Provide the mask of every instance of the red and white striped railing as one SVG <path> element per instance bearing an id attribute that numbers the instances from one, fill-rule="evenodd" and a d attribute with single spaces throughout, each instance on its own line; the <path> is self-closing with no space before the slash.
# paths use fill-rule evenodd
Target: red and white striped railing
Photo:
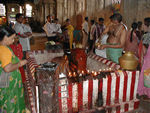
<path id="1" fill-rule="evenodd" d="M 64 97 L 63 93 L 59 94 L 59 98 L 60 98 L 59 102 L 61 103 L 59 107 L 59 108 L 61 112 L 59 113 L 63 113 L 67 111 L 66 110 L 70 113 L 74 112 L 78 112 L 83 111 L 87 109 L 93 109 L 97 107 L 96 105 L 97 103 L 98 96 L 98 92 L 101 92 L 102 90 L 103 107 L 107 107 L 105 108 L 112 106 L 121 105 L 128 102 L 129 106 L 131 101 L 132 104 L 137 104 L 133 101 L 138 102 L 138 100 L 136 98 L 137 87 L 138 83 L 139 73 L 138 71 L 132 71 L 134 72 L 128 71 L 119 71 L 119 70 L 107 76 L 108 77 L 102 79 L 88 80 L 77 83 L 72 83 L 68 84 L 68 98 L 62 98 Z M 63 90 L 67 88 L 59 86 L 59 90 Z"/>
<path id="2" fill-rule="evenodd" d="M 81 112 L 83 111 L 97 108 L 97 106 L 95 106 L 97 103 L 98 96 L 98 92 L 102 92 L 103 108 L 107 109 L 107 108 L 111 107 L 115 107 L 112 109 L 108 109 L 109 113 L 119 113 L 132 110 L 138 108 L 139 102 L 136 98 L 137 85 L 139 76 L 139 72 L 137 71 L 125 71 L 119 70 L 121 66 L 111 61 L 96 55 L 92 54 L 91 53 L 88 57 L 92 58 L 107 65 L 116 69 L 116 71 L 111 73 L 112 74 L 105 77 L 107 78 L 87 80 L 77 83 L 70 83 L 66 86 L 65 87 L 60 85 L 59 87 L 59 91 L 63 93 L 59 93 L 58 97 L 59 99 L 59 113 L 66 113 Z M 28 64 L 30 69 L 28 70 L 30 75 L 28 76 L 34 76 L 35 69 L 37 65 L 35 58 L 32 57 L 33 53 L 32 55 L 28 54 L 29 58 L 29 64 Z M 68 92 L 64 92 L 67 88 Z"/>

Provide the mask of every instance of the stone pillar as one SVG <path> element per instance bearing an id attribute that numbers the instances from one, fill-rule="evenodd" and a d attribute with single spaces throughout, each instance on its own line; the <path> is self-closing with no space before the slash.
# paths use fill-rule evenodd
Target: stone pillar
<path id="1" fill-rule="evenodd" d="M 58 18 L 60 23 L 64 22 L 63 21 L 63 0 L 57 0 L 57 7 L 56 5 L 57 9 L 57 18 Z"/>
<path id="2" fill-rule="evenodd" d="M 49 3 L 45 3 L 45 21 L 46 19 L 46 18 L 49 14 L 50 16 L 50 4 Z"/>
<path id="3" fill-rule="evenodd" d="M 110 7 L 108 6 L 112 5 L 112 0 L 105 0 L 105 8 Z"/>
<path id="4" fill-rule="evenodd" d="M 126 24 L 130 29 L 132 22 L 136 21 L 143 20 L 146 15 L 145 11 L 146 11 L 145 3 L 146 4 L 147 4 L 145 0 L 122 0 L 121 7 L 121 14 L 122 14 L 124 19 L 123 19 Z"/>
<path id="5" fill-rule="evenodd" d="M 42 3 L 42 18 L 41 19 L 44 24 L 46 20 L 45 9 L 45 5 L 46 4 Z"/>

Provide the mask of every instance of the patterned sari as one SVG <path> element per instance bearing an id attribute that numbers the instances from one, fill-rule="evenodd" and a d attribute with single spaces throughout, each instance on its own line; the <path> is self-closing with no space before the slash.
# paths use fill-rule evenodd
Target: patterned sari
<path id="1" fill-rule="evenodd" d="M 9 87 L 5 88 L 0 88 L 0 113 L 25 113 L 25 108 L 24 95 L 24 91 L 22 83 L 20 71 L 18 69 L 16 70 L 12 72 L 11 71 L 11 76 L 9 76 Z M 19 61 L 19 59 L 15 56 L 10 48 L 9 48 L 12 53 L 12 61 L 11 59 L 12 64 L 18 63 Z M 3 69 L 0 65 L 0 75 L 1 77 L 1 73 Z M 1 66 L 1 61 L 0 64 Z"/>
<path id="2" fill-rule="evenodd" d="M 138 90 L 137 91 L 140 96 L 143 95 L 147 95 L 149 99 L 150 97 L 150 88 L 146 87 L 145 88 L 144 81 L 144 72 L 149 69 L 150 69 L 150 45 L 148 49 L 148 50 L 145 56 L 144 55 L 144 60 L 142 68 L 139 79 Z"/>

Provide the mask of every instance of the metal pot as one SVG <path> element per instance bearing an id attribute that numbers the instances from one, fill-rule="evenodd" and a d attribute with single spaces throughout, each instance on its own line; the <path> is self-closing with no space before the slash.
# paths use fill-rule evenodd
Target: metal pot
<path id="1" fill-rule="evenodd" d="M 128 51 L 126 52 L 125 53 L 125 54 L 119 58 L 119 63 L 122 69 L 129 70 L 136 70 L 136 69 L 138 65 L 138 58 L 134 55 L 135 54 L 129 51 Z"/>

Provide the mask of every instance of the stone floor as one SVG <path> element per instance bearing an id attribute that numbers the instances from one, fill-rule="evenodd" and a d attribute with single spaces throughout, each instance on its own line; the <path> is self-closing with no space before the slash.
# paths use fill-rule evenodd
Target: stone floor
<path id="1" fill-rule="evenodd" d="M 31 45 L 30 43 L 31 47 L 31 50 L 41 50 L 45 49 L 45 43 L 47 40 L 47 38 L 45 37 L 34 37 L 34 41 L 31 43 L 30 41 Z"/>
<path id="2" fill-rule="evenodd" d="M 150 113 L 150 102 L 142 101 L 141 99 L 139 109 L 135 110 L 136 111 L 126 112 L 129 113 Z"/>

